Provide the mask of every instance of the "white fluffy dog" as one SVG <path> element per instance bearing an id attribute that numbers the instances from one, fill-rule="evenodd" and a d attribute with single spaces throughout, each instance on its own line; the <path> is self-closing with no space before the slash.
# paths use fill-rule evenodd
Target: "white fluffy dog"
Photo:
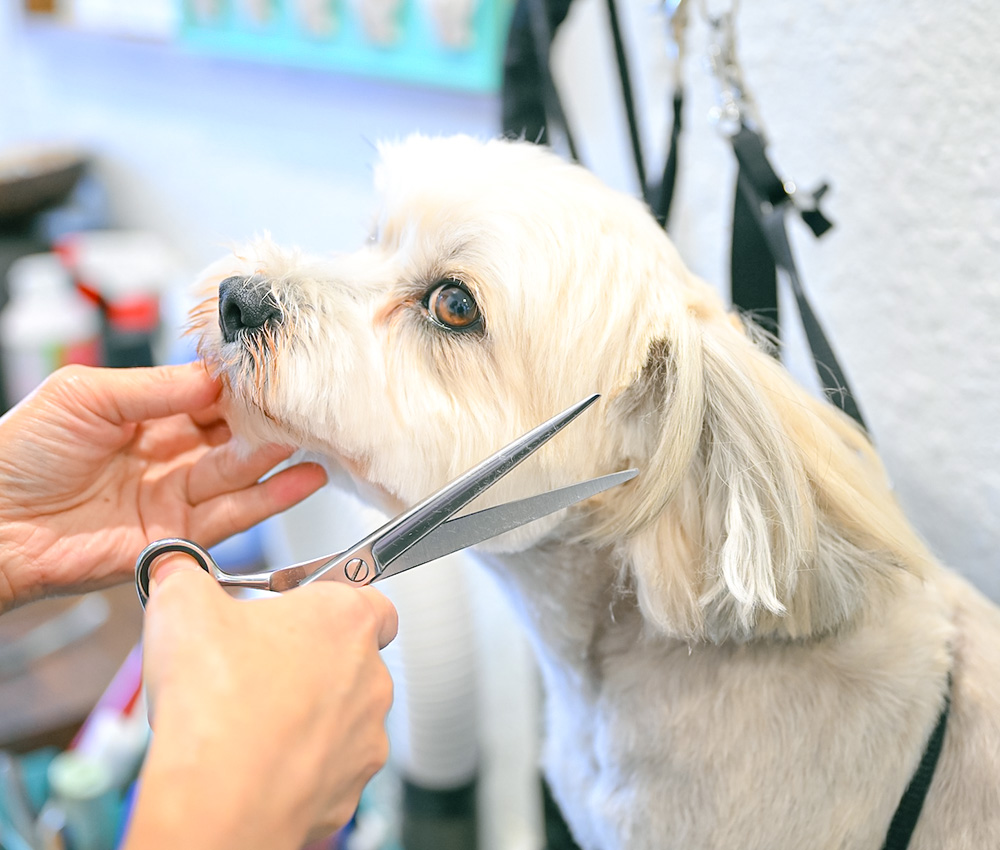
<path id="1" fill-rule="evenodd" d="M 383 148 L 376 178 L 382 201 L 369 243 L 350 255 L 313 258 L 259 240 L 210 268 L 206 300 L 194 317 L 204 353 L 228 384 L 235 427 L 246 439 L 290 442 L 336 459 L 357 477 L 403 503 L 413 503 L 513 438 L 591 392 L 603 394 L 594 408 L 490 492 L 495 503 L 634 466 L 639 478 L 561 514 L 537 522 L 484 547 L 528 624 L 547 693 L 544 770 L 576 839 L 586 850 L 879 848 L 950 693 L 951 709 L 940 759 L 910 847 L 923 849 L 1000 847 L 1000 611 L 933 559 L 902 515 L 868 441 L 846 417 L 802 391 L 705 284 L 686 271 L 670 242 L 640 203 L 606 188 L 586 172 L 529 143 L 415 137 Z"/>

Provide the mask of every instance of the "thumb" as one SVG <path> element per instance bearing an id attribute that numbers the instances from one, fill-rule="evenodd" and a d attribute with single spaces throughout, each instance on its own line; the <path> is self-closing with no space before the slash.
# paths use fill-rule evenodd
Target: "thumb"
<path id="1" fill-rule="evenodd" d="M 227 596 L 214 578 L 201 568 L 193 558 L 176 553 L 159 557 L 151 570 L 149 592 L 143 623 L 143 676 L 146 687 L 148 721 L 153 728 L 157 728 L 157 716 L 163 714 L 159 708 L 163 694 L 173 694 L 173 703 L 183 703 L 188 688 L 184 685 L 192 660 L 203 655 L 204 647 L 213 643 L 220 633 L 227 632 L 227 626 L 221 621 L 225 619 Z"/>
<path id="2" fill-rule="evenodd" d="M 149 595 L 151 599 L 167 579 L 174 575 L 181 573 L 201 573 L 214 584 L 216 583 L 206 570 L 200 566 L 194 557 L 183 553 L 174 552 L 165 554 L 157 558 L 150 568 L 149 589 Z"/>
<path id="3" fill-rule="evenodd" d="M 211 376 L 201 363 L 126 369 L 103 369 L 71 366 L 63 370 L 61 388 L 75 406 L 80 406 L 115 424 L 121 424 L 159 418 L 181 413 L 191 413 L 207 407 L 217 399 L 221 390 L 220 382 Z"/>

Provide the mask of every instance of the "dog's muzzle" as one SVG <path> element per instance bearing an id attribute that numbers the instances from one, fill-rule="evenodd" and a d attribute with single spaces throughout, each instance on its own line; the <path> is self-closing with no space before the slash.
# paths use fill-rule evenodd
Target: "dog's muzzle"
<path id="1" fill-rule="evenodd" d="M 282 314 L 275 300 L 268 282 L 265 278 L 256 275 L 248 278 L 237 276 L 227 278 L 220 283 L 218 300 L 219 324 L 222 336 L 226 343 L 232 343 L 242 335 L 250 334 L 263 330 L 269 325 L 275 325 L 281 322 Z"/>

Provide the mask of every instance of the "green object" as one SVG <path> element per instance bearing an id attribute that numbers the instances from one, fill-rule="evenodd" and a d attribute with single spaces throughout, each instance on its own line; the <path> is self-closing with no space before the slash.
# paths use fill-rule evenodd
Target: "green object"
<path id="1" fill-rule="evenodd" d="M 466 43 L 446 43 L 447 36 L 428 11 L 431 4 L 416 0 L 401 0 L 389 18 L 385 36 L 374 35 L 359 11 L 367 1 L 373 8 L 388 7 L 390 3 L 368 0 L 330 2 L 326 8 L 331 25 L 319 32 L 311 28 L 301 11 L 304 6 L 317 7 L 319 1 L 287 0 L 268 2 L 245 0 L 184 0 L 180 41 L 194 51 L 426 85 L 477 93 L 495 93 L 500 89 L 503 54 L 512 6 L 511 0 L 475 0 L 468 26 Z"/>
<path id="2" fill-rule="evenodd" d="M 40 811 L 49 794 L 49 787 L 47 775 L 48 768 L 53 759 L 58 755 L 59 751 L 57 747 L 45 747 L 20 756 L 20 760 L 23 786 L 26 796 L 34 811 Z"/>
<path id="3" fill-rule="evenodd" d="M 105 764 L 72 750 L 58 754 L 50 763 L 47 772 L 50 790 L 50 800 L 64 812 L 66 836 L 73 850 L 105 850 L 113 846 L 121 811 L 121 801 L 118 789 L 113 786 L 111 773 Z"/>

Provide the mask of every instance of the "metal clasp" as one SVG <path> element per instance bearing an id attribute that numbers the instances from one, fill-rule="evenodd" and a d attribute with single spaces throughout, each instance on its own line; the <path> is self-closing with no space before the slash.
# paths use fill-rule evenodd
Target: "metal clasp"
<path id="1" fill-rule="evenodd" d="M 709 10 L 709 0 L 700 0 L 700 11 L 710 30 L 710 41 L 707 53 L 708 67 L 718 86 L 718 104 L 710 110 L 709 116 L 721 134 L 728 137 L 735 135 L 743 124 L 749 124 L 760 130 L 760 121 L 756 104 L 746 85 L 736 46 L 736 16 L 739 0 L 731 0 L 727 8 L 716 13 Z"/>

